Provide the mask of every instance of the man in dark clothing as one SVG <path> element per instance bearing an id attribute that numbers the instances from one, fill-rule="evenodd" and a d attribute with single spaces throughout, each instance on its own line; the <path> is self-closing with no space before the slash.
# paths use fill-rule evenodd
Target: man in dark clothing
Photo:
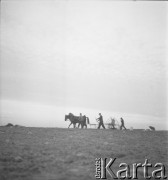
<path id="1" fill-rule="evenodd" d="M 99 113 L 99 118 L 95 119 L 99 122 L 98 129 L 100 129 L 101 125 L 105 130 L 105 127 L 103 121 L 103 115 L 102 117 L 101 113 Z"/>
<path id="2" fill-rule="evenodd" d="M 123 118 L 121 116 L 120 120 L 121 118 L 121 124 L 120 129 L 121 131 L 123 127 L 126 131 L 126 127 L 125 127 Z"/>

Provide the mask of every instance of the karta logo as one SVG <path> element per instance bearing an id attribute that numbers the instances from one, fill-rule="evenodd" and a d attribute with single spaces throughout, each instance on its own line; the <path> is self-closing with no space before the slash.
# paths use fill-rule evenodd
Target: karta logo
<path id="1" fill-rule="evenodd" d="M 117 171 L 114 171 L 113 166 L 116 160 L 116 158 L 110 158 L 108 162 L 107 159 L 108 158 L 96 158 L 95 161 L 96 171 L 95 178 L 98 179 L 107 179 L 107 173 L 113 179 L 138 179 L 138 168 L 144 169 L 143 170 L 143 175 L 144 179 L 152 179 L 150 178 L 157 179 L 167 179 L 165 166 L 161 163 L 157 163 L 153 166 L 150 162 L 149 164 L 148 159 L 145 159 L 145 161 L 142 165 L 142 163 L 133 163 L 131 166 L 126 163 L 120 163 Z M 151 172 L 150 176 L 148 172 L 150 170 L 148 169 L 153 167 L 154 169 L 155 170 L 149 172 Z M 141 172 L 142 174 L 142 171 Z"/>

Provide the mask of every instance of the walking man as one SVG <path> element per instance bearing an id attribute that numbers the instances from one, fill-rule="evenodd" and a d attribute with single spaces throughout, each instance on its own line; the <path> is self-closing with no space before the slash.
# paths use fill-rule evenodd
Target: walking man
<path id="1" fill-rule="evenodd" d="M 105 130 L 105 127 L 103 121 L 103 115 L 102 117 L 101 113 L 99 113 L 99 118 L 95 119 L 99 122 L 98 129 L 100 129 L 101 125 Z"/>
<path id="2" fill-rule="evenodd" d="M 121 118 L 121 124 L 120 129 L 121 131 L 123 127 L 126 131 L 126 127 L 125 127 L 123 118 L 121 116 L 120 120 Z"/>
<path id="3" fill-rule="evenodd" d="M 78 129 L 80 126 L 80 124 L 82 129 L 83 119 L 82 113 L 80 113 L 79 120 Z"/>

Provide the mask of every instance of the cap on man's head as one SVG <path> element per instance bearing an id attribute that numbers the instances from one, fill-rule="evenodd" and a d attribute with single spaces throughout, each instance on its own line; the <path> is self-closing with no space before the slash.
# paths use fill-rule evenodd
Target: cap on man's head
<path id="1" fill-rule="evenodd" d="M 98 114 L 101 115 L 101 113 Z"/>

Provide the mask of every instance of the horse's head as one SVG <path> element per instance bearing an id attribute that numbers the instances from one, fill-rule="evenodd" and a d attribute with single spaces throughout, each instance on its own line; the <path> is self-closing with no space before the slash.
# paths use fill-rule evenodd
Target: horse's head
<path id="1" fill-rule="evenodd" d="M 69 115 L 65 115 L 65 121 L 68 121 L 66 120 L 71 119 L 71 117 L 75 116 L 71 113 L 67 114 Z"/>

